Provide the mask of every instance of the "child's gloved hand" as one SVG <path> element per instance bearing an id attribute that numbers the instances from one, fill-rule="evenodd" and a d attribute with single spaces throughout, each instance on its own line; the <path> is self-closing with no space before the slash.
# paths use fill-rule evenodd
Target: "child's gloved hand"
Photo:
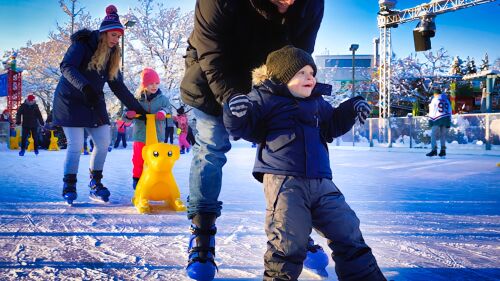
<path id="1" fill-rule="evenodd" d="M 136 115 L 137 115 L 135 111 L 131 110 L 130 110 L 126 112 L 126 116 L 128 119 L 132 119 L 136 117 Z"/>
<path id="2" fill-rule="evenodd" d="M 363 99 L 359 99 L 361 100 L 357 100 L 354 104 L 354 109 L 357 115 L 356 118 L 361 124 L 364 124 L 371 112 L 371 106 Z"/>
<path id="3" fill-rule="evenodd" d="M 178 136 L 179 135 L 180 135 L 182 131 L 181 128 L 177 128 L 176 132 Z"/>
<path id="4" fill-rule="evenodd" d="M 164 113 L 162 112 L 157 112 L 156 115 L 156 120 L 161 121 L 165 120 L 166 117 Z"/>
<path id="5" fill-rule="evenodd" d="M 232 97 L 231 97 L 228 103 L 228 104 L 231 114 L 237 117 L 240 117 L 245 116 L 250 106 L 251 108 L 252 104 L 246 95 L 236 95 Z"/>

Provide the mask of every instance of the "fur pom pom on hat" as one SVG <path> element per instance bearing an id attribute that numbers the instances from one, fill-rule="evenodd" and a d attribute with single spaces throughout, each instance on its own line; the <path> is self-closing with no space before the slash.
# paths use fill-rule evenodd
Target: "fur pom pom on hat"
<path id="1" fill-rule="evenodd" d="M 160 78 L 156 71 L 154 69 L 150 68 L 146 68 L 142 71 L 141 76 L 141 86 L 145 88 L 149 85 L 153 83 L 155 83 L 159 84 L 160 82 Z"/>
<path id="2" fill-rule="evenodd" d="M 267 71 L 270 78 L 276 82 L 280 82 L 285 84 L 289 82 L 297 72 L 305 66 L 309 65 L 313 68 L 315 77 L 317 68 L 313 59 L 312 56 L 302 49 L 296 48 L 290 45 L 288 45 L 280 49 L 272 52 L 267 56 L 266 65 Z"/>
<path id="3" fill-rule="evenodd" d="M 106 9 L 106 15 L 100 26 L 99 30 L 102 34 L 102 32 L 117 31 L 121 33 L 122 35 L 124 32 L 124 28 L 120 21 L 117 11 L 117 8 L 113 5 L 109 5 Z"/>

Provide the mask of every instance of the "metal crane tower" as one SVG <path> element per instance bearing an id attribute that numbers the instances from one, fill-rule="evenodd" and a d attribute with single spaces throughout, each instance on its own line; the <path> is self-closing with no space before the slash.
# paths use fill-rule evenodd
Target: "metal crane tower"
<path id="1" fill-rule="evenodd" d="M 391 58 L 392 54 L 391 45 L 391 28 L 395 28 L 400 24 L 410 22 L 416 20 L 422 20 L 427 17 L 433 17 L 439 14 L 448 13 L 486 3 L 498 1 L 496 0 L 433 0 L 429 3 L 425 3 L 412 8 L 401 10 L 395 10 L 391 9 L 396 5 L 397 0 L 379 0 L 380 11 L 377 19 L 380 33 L 380 45 L 379 84 L 379 135 L 382 136 L 382 141 L 387 140 L 389 147 L 392 146 L 390 125 L 389 122 L 390 113 L 391 77 Z"/>

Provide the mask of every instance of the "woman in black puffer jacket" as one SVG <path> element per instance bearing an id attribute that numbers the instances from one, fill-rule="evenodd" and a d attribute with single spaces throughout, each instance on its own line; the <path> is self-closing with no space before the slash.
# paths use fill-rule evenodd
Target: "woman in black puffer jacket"
<path id="1" fill-rule="evenodd" d="M 71 45 L 67 51 L 60 65 L 62 75 L 57 86 L 54 97 L 53 121 L 54 125 L 63 127 L 68 143 L 66 159 L 64 165 L 64 180 L 63 197 L 71 204 L 76 198 L 76 184 L 79 160 L 84 140 L 84 130 L 88 131 L 92 138 L 95 145 L 90 161 L 90 198 L 105 202 L 109 200 L 110 192 L 101 182 L 102 172 L 110 141 L 110 122 L 104 98 L 103 88 L 106 81 L 116 97 L 129 108 L 143 115 L 147 114 L 124 84 L 120 68 L 121 52 L 119 44 L 120 38 L 123 34 L 124 28 L 120 22 L 116 7 L 111 5 L 106 8 L 107 14 L 100 26 L 99 30 L 92 31 L 85 29 L 77 32 L 71 36 Z"/>

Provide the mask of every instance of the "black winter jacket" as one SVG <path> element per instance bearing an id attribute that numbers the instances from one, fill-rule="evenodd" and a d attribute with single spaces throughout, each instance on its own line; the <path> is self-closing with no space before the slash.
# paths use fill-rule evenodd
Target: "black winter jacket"
<path id="1" fill-rule="evenodd" d="M 96 127 L 110 123 L 104 98 L 103 88 L 106 81 L 116 97 L 129 108 L 139 113 L 144 114 L 144 110 L 124 84 L 121 72 L 115 80 L 109 80 L 108 73 L 109 64 L 105 71 L 99 73 L 96 71 L 87 69 L 89 63 L 98 46 L 99 34 L 98 30 L 92 31 L 84 29 L 74 33 L 71 37 L 72 43 L 68 49 L 60 65 L 62 75 L 56 88 L 54 96 L 53 113 L 53 121 L 54 125 L 69 127 Z M 83 92 L 83 88 L 88 85 L 99 95 L 99 102 L 94 106 L 87 103 Z"/>
<path id="2" fill-rule="evenodd" d="M 189 46 L 185 56 L 186 71 L 181 84 L 181 97 L 184 102 L 205 112 L 212 115 L 220 115 L 222 111 L 221 104 L 231 96 L 237 93 L 248 93 L 251 89 L 251 70 L 264 63 L 268 54 L 286 45 L 291 44 L 308 52 L 313 53 L 317 33 L 323 16 L 324 6 L 324 0 L 296 0 L 284 15 L 279 14 L 276 7 L 267 0 L 196 0 L 194 29 L 189 39 Z"/>
<path id="3" fill-rule="evenodd" d="M 37 104 L 36 103 L 30 104 L 26 101 L 19 107 L 19 108 L 16 114 L 16 122 L 19 126 L 20 125 L 22 121 L 22 127 L 29 128 L 35 128 L 39 126 L 40 125 L 44 125 L 44 122 L 41 113 Z"/>
<path id="4" fill-rule="evenodd" d="M 343 135 L 351 129 L 355 122 L 354 102 L 363 97 L 356 97 L 345 101 L 335 109 L 319 95 L 314 94 L 307 98 L 295 98 L 284 84 L 276 84 L 270 80 L 266 80 L 260 85 L 256 86 L 248 95 L 252 105 L 246 115 L 242 117 L 236 117 L 232 115 L 227 104 L 224 107 L 224 125 L 231 136 L 259 143 L 253 171 L 254 177 L 262 183 L 264 173 L 296 176 L 308 178 L 325 178 L 332 179 L 327 142 L 331 142 L 333 138 Z"/>

